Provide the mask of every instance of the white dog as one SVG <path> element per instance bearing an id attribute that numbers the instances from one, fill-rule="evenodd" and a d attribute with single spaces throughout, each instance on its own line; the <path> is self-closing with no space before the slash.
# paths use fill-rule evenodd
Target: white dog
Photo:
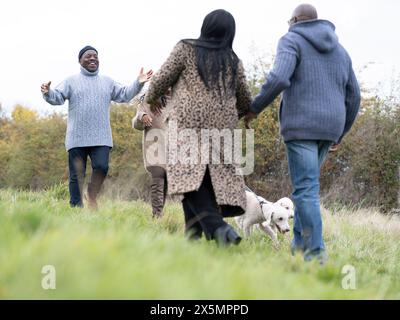
<path id="1" fill-rule="evenodd" d="M 294 218 L 294 205 L 291 199 L 290 199 L 286 197 L 277 201 L 276 203 L 280 205 L 287 210 L 288 210 L 290 219 Z"/>
<path id="2" fill-rule="evenodd" d="M 270 202 L 250 191 L 246 190 L 247 206 L 246 212 L 242 215 L 234 218 L 237 224 L 244 232 L 246 236 L 250 235 L 252 226 L 258 224 L 261 230 L 271 237 L 274 242 L 278 242 L 277 231 L 281 233 L 285 233 L 290 231 L 290 227 L 288 221 L 294 214 L 294 207 L 292 201 L 288 198 L 283 198 L 275 203 Z"/>

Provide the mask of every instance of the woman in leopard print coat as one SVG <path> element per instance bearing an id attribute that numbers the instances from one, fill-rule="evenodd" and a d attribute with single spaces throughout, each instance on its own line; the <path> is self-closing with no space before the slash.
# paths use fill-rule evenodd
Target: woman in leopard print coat
<path id="1" fill-rule="evenodd" d="M 225 139 L 221 139 L 220 149 L 216 148 L 214 142 L 209 138 L 209 163 L 205 162 L 201 155 L 201 133 L 203 129 L 229 130 L 233 142 L 233 129 L 237 128 L 238 120 L 248 112 L 251 101 L 251 95 L 247 84 L 243 66 L 232 49 L 232 45 L 234 34 L 234 21 L 232 16 L 224 10 L 217 10 L 210 13 L 204 20 L 201 38 L 194 40 L 182 40 L 175 47 L 167 60 L 153 77 L 146 95 L 146 101 L 151 105 L 155 106 L 158 99 L 168 88 L 172 87 L 172 95 L 168 112 L 169 150 L 167 166 L 168 189 L 170 194 L 184 194 L 186 199 L 190 195 L 203 190 L 202 186 L 206 183 L 207 195 L 203 192 L 200 201 L 183 201 L 186 221 L 186 231 L 191 228 L 200 233 L 204 231 L 208 239 L 215 238 L 214 234 L 216 227 L 225 226 L 221 214 L 225 216 L 233 216 L 243 213 L 246 207 L 245 185 L 243 176 L 237 173 L 235 164 L 224 163 L 224 145 Z M 198 218 L 200 211 L 207 211 L 206 216 L 212 215 L 210 207 L 217 208 L 220 218 L 217 222 L 213 221 L 207 224 L 215 226 L 210 228 L 204 225 L 206 219 Z M 221 48 L 230 55 L 225 62 L 225 66 L 217 65 L 217 76 L 211 74 L 216 65 L 210 65 L 212 60 L 221 62 L 215 58 Z M 217 149 L 217 157 L 221 160 L 219 165 L 210 159 Z M 225 30 L 225 34 L 219 35 L 212 34 L 217 28 Z M 210 202 L 208 208 L 202 208 L 206 197 Z M 203 69 L 198 66 L 202 63 L 201 54 L 206 57 Z M 193 216 L 197 216 L 197 220 L 191 226 L 189 221 Z M 192 156 L 189 162 L 182 158 L 183 154 Z M 232 29 L 233 19 L 233 37 L 228 29 Z M 225 44 L 230 49 L 222 48 Z M 188 209 L 193 214 L 188 214 Z"/>

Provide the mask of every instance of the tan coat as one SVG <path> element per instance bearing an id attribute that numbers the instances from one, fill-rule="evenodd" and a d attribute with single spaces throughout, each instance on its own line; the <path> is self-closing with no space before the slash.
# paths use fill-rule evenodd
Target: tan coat
<path id="1" fill-rule="evenodd" d="M 189 146 L 194 147 L 196 142 L 200 146 L 201 129 L 236 129 L 239 118 L 248 112 L 251 101 L 251 95 L 246 80 L 242 63 L 239 63 L 235 92 L 220 95 L 217 88 L 207 89 L 198 74 L 194 49 L 192 45 L 180 41 L 175 47 L 167 60 L 158 72 L 153 76 L 145 100 L 152 105 L 168 88 L 172 87 L 172 96 L 169 102 L 168 120 L 169 148 L 167 171 L 168 188 L 170 194 L 180 194 L 192 191 L 198 190 L 203 179 L 207 166 L 200 157 L 200 151 L 196 163 L 187 163 L 178 156 L 177 163 L 171 162 L 171 155 Z M 241 206 L 245 211 L 246 205 L 245 185 L 243 176 L 236 174 L 235 164 L 223 164 L 223 142 L 219 154 L 222 164 L 208 163 L 212 182 L 218 205 Z M 171 138 L 175 130 L 178 144 L 175 151 Z M 191 129 L 198 135 L 192 134 L 185 135 L 186 129 Z M 228 84 L 231 75 L 226 78 Z M 214 145 L 210 141 L 210 148 Z"/>
<path id="2" fill-rule="evenodd" d="M 142 139 L 143 155 L 144 165 L 146 169 L 151 166 L 158 166 L 166 168 L 166 157 L 167 151 L 166 146 L 167 138 L 167 127 L 166 120 L 167 114 L 166 109 L 163 109 L 161 115 L 157 115 L 152 112 L 149 105 L 144 101 L 138 103 L 136 116 L 132 120 L 132 125 L 135 129 L 143 131 L 143 141 Z M 146 114 L 152 118 L 152 127 L 145 127 L 141 119 Z"/>

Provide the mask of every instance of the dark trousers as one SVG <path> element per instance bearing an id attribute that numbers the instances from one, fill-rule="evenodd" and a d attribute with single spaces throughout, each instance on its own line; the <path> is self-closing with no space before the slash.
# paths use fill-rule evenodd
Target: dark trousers
<path id="1" fill-rule="evenodd" d="M 159 166 L 150 166 L 146 168 L 150 173 L 152 177 L 151 188 L 151 196 L 152 212 L 153 216 L 158 217 L 162 216 L 167 194 L 167 181 L 166 172 L 164 168 Z"/>
<path id="2" fill-rule="evenodd" d="M 111 148 L 107 146 L 94 146 L 92 147 L 83 147 L 73 148 L 68 151 L 69 155 L 69 179 L 70 205 L 73 207 L 77 206 L 83 208 L 82 193 L 88 155 L 90 157 L 92 169 L 91 181 L 88 185 L 88 196 L 95 200 L 97 196 L 108 172 L 109 154 Z"/>
<path id="3" fill-rule="evenodd" d="M 226 224 L 224 221 L 217 204 L 208 167 L 207 169 L 201 185 L 198 191 L 189 192 L 184 194 L 184 198 L 182 202 L 185 219 L 185 233 L 192 238 L 200 238 L 203 231 L 207 239 L 209 240 L 213 239 L 213 235 L 216 229 Z"/>

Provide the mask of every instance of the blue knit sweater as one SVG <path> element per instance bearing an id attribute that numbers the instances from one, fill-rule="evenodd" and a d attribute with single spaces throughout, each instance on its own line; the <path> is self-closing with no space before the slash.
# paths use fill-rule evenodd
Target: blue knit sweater
<path id="1" fill-rule="evenodd" d="M 339 44 L 334 25 L 330 22 L 325 20 L 315 20 L 296 24 L 290 27 L 289 32 L 280 39 L 273 68 L 267 77 L 266 82 L 252 104 L 250 110 L 255 113 L 259 113 L 267 106 L 283 91 L 283 95 L 280 109 L 280 125 L 281 133 L 285 141 L 296 140 L 324 140 L 339 142 L 352 126 L 358 112 L 360 103 L 360 90 L 352 66 L 351 60 L 345 49 Z"/>
<path id="2" fill-rule="evenodd" d="M 128 102 L 139 93 L 143 86 L 137 80 L 131 85 L 126 87 L 105 76 L 98 75 L 98 70 L 92 73 L 81 67 L 81 73 L 68 78 L 58 85 L 54 90 L 50 89 L 47 95 L 43 95 L 44 99 L 49 103 L 53 105 L 62 105 L 68 98 L 69 102 L 67 128 L 65 144 L 67 150 L 77 147 L 98 146 L 113 146 L 109 109 L 111 101 L 120 102 Z"/>

